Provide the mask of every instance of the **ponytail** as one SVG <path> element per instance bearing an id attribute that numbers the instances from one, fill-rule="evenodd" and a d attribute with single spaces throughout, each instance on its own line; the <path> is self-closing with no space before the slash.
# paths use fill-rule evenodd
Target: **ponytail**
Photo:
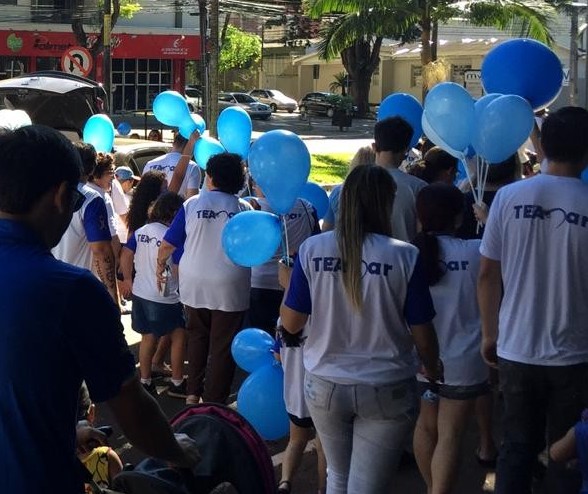
<path id="1" fill-rule="evenodd" d="M 444 272 L 439 263 L 440 256 L 438 239 L 436 235 L 429 233 L 419 232 L 413 240 L 413 244 L 418 247 L 423 261 L 425 272 L 429 286 L 433 286 L 439 282 L 443 276 Z"/>

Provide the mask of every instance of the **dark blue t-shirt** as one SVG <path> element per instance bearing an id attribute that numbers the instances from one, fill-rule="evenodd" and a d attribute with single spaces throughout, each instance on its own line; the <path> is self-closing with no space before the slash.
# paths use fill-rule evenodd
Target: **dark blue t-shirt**
<path id="1" fill-rule="evenodd" d="M 0 484 L 2 492 L 17 494 L 58 491 L 62 494 L 78 494 L 84 490 L 80 479 L 76 476 L 75 435 L 78 393 L 82 380 L 86 381 L 92 400 L 98 402 L 110 399 L 117 395 L 123 382 L 135 373 L 134 361 L 124 338 L 119 312 L 106 290 L 91 272 L 55 260 L 31 230 L 22 223 L 0 219 L 0 264 L 2 271 L 0 278 Z"/>

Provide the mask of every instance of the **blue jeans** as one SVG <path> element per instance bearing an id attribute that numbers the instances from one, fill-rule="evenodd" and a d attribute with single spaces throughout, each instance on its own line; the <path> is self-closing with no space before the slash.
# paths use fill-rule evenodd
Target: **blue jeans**
<path id="1" fill-rule="evenodd" d="M 389 490 L 395 470 L 406 443 L 407 436 L 411 433 L 416 413 L 416 380 L 410 379 L 393 384 L 378 386 L 337 384 L 308 373 L 305 377 L 305 398 L 324 450 L 327 461 L 327 494 L 380 494 Z"/>

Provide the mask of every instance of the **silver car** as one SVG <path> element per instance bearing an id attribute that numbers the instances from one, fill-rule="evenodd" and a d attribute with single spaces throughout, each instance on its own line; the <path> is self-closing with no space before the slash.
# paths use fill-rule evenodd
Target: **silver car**
<path id="1" fill-rule="evenodd" d="M 279 110 L 284 110 L 292 113 L 298 109 L 297 102 L 280 91 L 275 89 L 255 89 L 249 92 L 249 94 L 263 103 L 269 105 L 272 111 L 275 112 Z"/>
<path id="2" fill-rule="evenodd" d="M 261 103 L 247 93 L 233 92 L 229 92 L 227 93 L 219 93 L 219 110 L 221 111 L 226 108 L 232 106 L 239 106 L 245 110 L 249 114 L 251 118 L 257 118 L 266 120 L 270 118 L 272 113 L 271 109 L 268 105 Z"/>

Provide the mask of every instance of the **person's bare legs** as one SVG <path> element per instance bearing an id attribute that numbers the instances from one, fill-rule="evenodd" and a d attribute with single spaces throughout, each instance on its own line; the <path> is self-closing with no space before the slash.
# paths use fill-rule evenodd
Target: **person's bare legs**
<path id="1" fill-rule="evenodd" d="M 152 334 L 143 334 L 140 344 L 139 351 L 139 359 L 140 379 L 151 379 L 151 374 L 152 370 L 151 365 L 152 359 L 156 349 L 158 338 Z"/>
<path id="2" fill-rule="evenodd" d="M 431 464 L 438 438 L 437 422 L 438 418 L 438 402 L 434 403 L 423 399 L 420 400 L 420 412 L 416 423 L 413 440 L 413 447 L 416 461 L 420 472 L 427 486 L 427 493 L 431 494 L 432 490 L 432 482 Z"/>
<path id="3" fill-rule="evenodd" d="M 285 482 L 291 483 L 293 477 L 299 466 L 306 446 L 312 435 L 312 428 L 303 428 L 296 425 L 290 421 L 290 432 L 289 441 L 284 454 L 280 483 L 281 484 Z"/>
<path id="4" fill-rule="evenodd" d="M 165 373 L 165 366 L 164 362 L 167 354 L 170 349 L 171 341 L 170 335 L 166 335 L 161 337 L 157 346 L 157 350 L 153 356 L 151 363 L 152 369 Z"/>
<path id="5" fill-rule="evenodd" d="M 467 426 L 469 416 L 473 410 L 475 400 L 453 400 L 440 397 L 439 401 L 437 426 L 438 438 L 431 462 L 431 469 L 432 485 L 431 494 L 449 494 L 454 485 L 459 465 L 459 458 L 463 434 Z"/>
<path id="6" fill-rule="evenodd" d="M 327 464 L 326 459 L 318 433 L 316 433 L 315 438 L 315 443 L 317 454 L 317 464 L 318 486 L 318 490 L 319 494 L 326 494 L 327 468 Z"/>
<path id="7" fill-rule="evenodd" d="M 184 379 L 184 369 L 185 347 L 186 342 L 185 329 L 183 328 L 177 328 L 170 334 L 171 348 L 171 357 L 172 379 L 180 381 Z"/>
<path id="8" fill-rule="evenodd" d="M 475 413 L 480 437 L 479 448 L 477 454 L 480 460 L 491 461 L 496 460 L 497 450 L 493 435 L 493 413 L 494 401 L 492 391 L 489 391 L 488 393 L 477 398 L 475 404 Z"/>

